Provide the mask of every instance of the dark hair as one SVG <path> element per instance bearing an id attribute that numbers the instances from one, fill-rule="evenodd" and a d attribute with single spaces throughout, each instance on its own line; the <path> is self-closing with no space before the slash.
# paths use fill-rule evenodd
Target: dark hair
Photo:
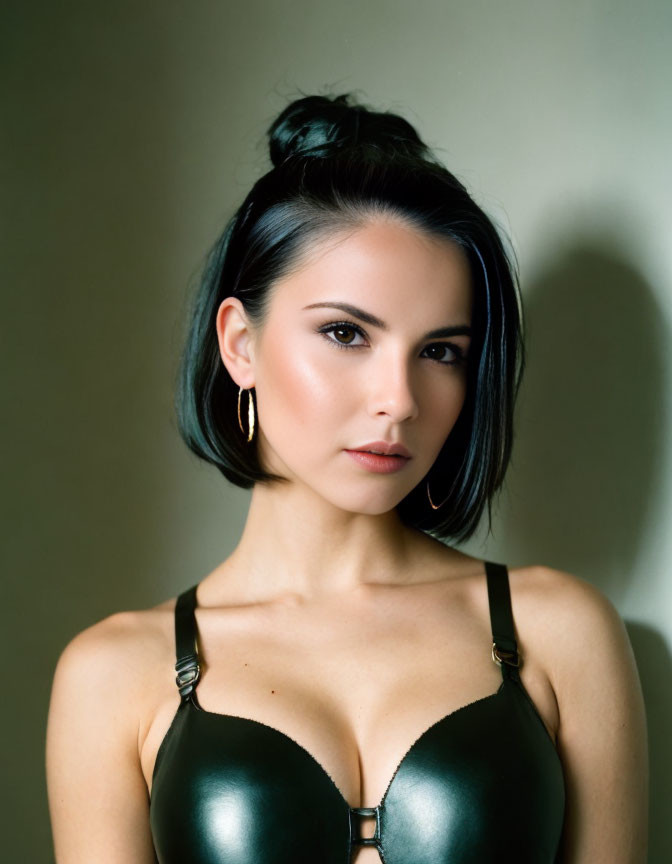
<path id="1" fill-rule="evenodd" d="M 201 458 L 215 465 L 229 481 L 243 488 L 287 480 L 262 470 L 254 440 L 250 445 L 238 426 L 238 389 L 220 358 L 215 326 L 218 307 L 227 296 L 239 297 L 253 329 L 263 325 L 271 286 L 295 267 L 311 244 L 333 232 L 361 226 L 375 214 L 390 214 L 419 230 L 458 243 L 469 261 L 474 297 L 465 404 L 429 473 L 396 507 L 403 522 L 442 539 L 466 540 L 475 532 L 486 504 L 491 531 L 491 501 L 504 479 L 512 451 L 514 406 L 524 368 L 523 313 L 514 254 L 506 251 L 496 228 L 458 179 L 437 160 L 408 121 L 393 113 L 369 110 L 346 94 L 335 97 L 314 95 L 296 99 L 283 110 L 267 131 L 273 168 L 257 180 L 211 250 L 192 306 L 190 327 L 178 374 L 176 403 L 179 431 L 189 448 Z M 428 478 L 434 502 L 444 502 L 439 510 L 431 509 L 424 485 Z"/>

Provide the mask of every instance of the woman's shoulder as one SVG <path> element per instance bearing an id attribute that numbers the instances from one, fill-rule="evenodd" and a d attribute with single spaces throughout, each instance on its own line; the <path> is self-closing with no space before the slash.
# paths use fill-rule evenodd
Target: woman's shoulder
<path id="1" fill-rule="evenodd" d="M 512 604 L 516 604 L 522 612 L 527 612 L 542 619 L 545 627 L 557 628 L 552 622 L 558 621 L 563 631 L 569 622 L 573 622 L 573 630 L 590 629 L 594 626 L 612 626 L 622 619 L 608 595 L 587 579 L 570 572 L 543 565 L 508 567 Z"/>
<path id="2" fill-rule="evenodd" d="M 54 688 L 74 688 L 84 683 L 90 691 L 99 687 L 101 698 L 118 696 L 120 687 L 127 692 L 142 693 L 153 668 L 174 654 L 174 610 L 176 598 L 170 598 L 154 606 L 142 609 L 116 611 L 78 631 L 63 647 L 57 661 L 54 674 Z"/>
<path id="3" fill-rule="evenodd" d="M 150 846 L 151 839 L 137 817 L 146 806 L 147 788 L 142 769 L 141 748 L 163 689 L 177 691 L 170 679 L 174 677 L 174 654 L 171 643 L 170 606 L 169 602 L 150 609 L 115 612 L 77 632 L 62 649 L 57 661 L 51 689 L 46 734 L 46 772 L 50 804 L 59 846 L 82 851 L 77 860 L 94 860 L 86 852 L 94 841 L 81 834 L 81 825 L 86 824 L 96 838 L 105 836 L 113 846 L 118 842 L 115 832 L 122 825 L 123 860 L 138 860 Z M 105 806 L 101 808 L 99 798 L 104 792 Z M 170 652 L 167 658 L 160 658 L 161 652 Z"/>
<path id="4" fill-rule="evenodd" d="M 632 662 L 632 653 L 624 622 L 614 604 L 607 594 L 587 579 L 570 572 L 543 565 L 508 568 L 512 608 L 516 628 L 524 633 L 526 641 L 534 646 L 535 655 L 547 670 L 556 692 L 562 691 L 572 681 L 576 681 L 576 668 L 601 670 L 617 661 Z"/>
<path id="5" fill-rule="evenodd" d="M 637 849 L 644 861 L 646 842 L 646 816 L 648 777 L 646 714 L 636 661 L 624 622 L 611 599 L 589 580 L 561 570 L 542 566 L 512 570 L 510 582 L 514 617 L 518 614 L 527 646 L 540 658 L 551 682 L 558 706 L 557 745 L 564 767 L 567 807 L 564 832 L 567 849 L 603 848 L 605 837 L 610 837 L 610 850 Z"/>

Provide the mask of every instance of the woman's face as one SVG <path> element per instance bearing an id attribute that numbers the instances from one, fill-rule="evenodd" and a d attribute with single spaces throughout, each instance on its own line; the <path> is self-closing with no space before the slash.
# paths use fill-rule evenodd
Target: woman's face
<path id="1" fill-rule="evenodd" d="M 299 269 L 272 286 L 266 322 L 255 338 L 252 351 L 261 465 L 304 485 L 344 510 L 372 514 L 387 512 L 399 503 L 427 474 L 459 416 L 466 394 L 466 360 L 470 343 L 472 291 L 468 261 L 458 245 L 419 233 L 397 221 L 380 219 L 312 246 Z M 398 461 L 402 468 L 389 474 L 372 471 L 345 452 L 376 441 L 402 443 L 413 458 Z M 427 336 L 431 331 L 459 327 L 458 335 Z M 351 311 L 335 308 L 335 304 L 349 304 Z M 363 320 L 364 315 L 377 318 L 379 323 Z"/>

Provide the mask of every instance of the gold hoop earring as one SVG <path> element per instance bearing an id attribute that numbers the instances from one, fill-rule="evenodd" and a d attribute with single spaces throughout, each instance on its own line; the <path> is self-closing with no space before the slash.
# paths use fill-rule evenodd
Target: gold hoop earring
<path id="1" fill-rule="evenodd" d="M 442 503 L 438 505 L 434 505 L 431 499 L 429 488 L 429 482 L 427 479 L 426 484 L 427 495 L 431 506 L 434 510 L 439 509 L 445 502 L 449 496 L 446 497 Z"/>
<path id="2" fill-rule="evenodd" d="M 247 441 L 250 442 L 253 438 L 255 423 L 255 414 L 253 401 L 251 391 L 253 388 L 246 389 L 248 396 L 248 432 Z M 240 429 L 244 433 L 245 431 L 242 425 L 240 411 L 241 395 L 243 390 L 242 386 L 239 387 L 238 402 L 238 420 Z"/>

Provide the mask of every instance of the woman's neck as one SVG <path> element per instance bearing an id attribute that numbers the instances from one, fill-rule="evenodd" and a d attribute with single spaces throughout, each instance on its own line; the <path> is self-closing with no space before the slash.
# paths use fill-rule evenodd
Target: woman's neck
<path id="1" fill-rule="evenodd" d="M 232 555 L 210 575 L 208 593 L 213 596 L 219 592 L 216 583 L 227 584 L 227 595 L 232 589 L 238 596 L 243 590 L 248 602 L 298 602 L 351 592 L 372 583 L 403 584 L 412 578 L 412 571 L 417 569 L 419 556 L 430 554 L 440 548 L 445 556 L 448 547 L 420 531 L 404 526 L 395 509 L 379 514 L 354 513 L 338 508 L 312 490 L 294 485 L 267 487 L 257 484 L 254 489 L 242 536 Z M 244 584 L 232 585 L 239 580 L 244 580 Z"/>

